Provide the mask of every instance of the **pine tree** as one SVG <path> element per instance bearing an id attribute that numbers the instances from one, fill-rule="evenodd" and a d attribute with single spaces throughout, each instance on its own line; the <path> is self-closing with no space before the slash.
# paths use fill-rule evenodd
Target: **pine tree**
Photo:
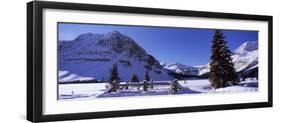
<path id="1" fill-rule="evenodd" d="M 145 79 L 146 81 L 150 81 L 149 71 L 146 69 L 145 75 Z"/>
<path id="2" fill-rule="evenodd" d="M 154 87 L 154 81 L 151 81 L 150 86 L 151 89 L 155 88 Z"/>
<path id="3" fill-rule="evenodd" d="M 118 72 L 118 65 L 117 64 L 113 64 L 113 65 L 110 71 L 109 86 L 109 91 L 107 92 L 116 92 L 119 87 L 118 86 L 119 80 L 120 80 Z"/>
<path id="4" fill-rule="evenodd" d="M 110 82 L 109 88 L 108 92 L 117 92 L 117 88 L 119 87 L 117 87 L 118 85 L 118 84 L 116 80 L 112 80 L 114 81 Z"/>
<path id="5" fill-rule="evenodd" d="M 170 94 L 177 94 L 177 93 L 180 89 L 178 82 L 178 80 L 176 79 L 171 82 L 170 90 Z"/>
<path id="6" fill-rule="evenodd" d="M 110 74 L 109 81 L 111 82 L 115 80 L 117 82 L 119 82 L 120 78 L 119 79 L 118 66 L 117 64 L 113 64 L 111 70 L 110 69 Z"/>
<path id="7" fill-rule="evenodd" d="M 145 80 L 143 82 L 143 91 L 148 91 L 148 82 L 149 81 Z"/>
<path id="8" fill-rule="evenodd" d="M 139 80 L 136 74 L 133 74 L 131 78 L 131 82 L 139 82 Z"/>
<path id="9" fill-rule="evenodd" d="M 232 62 L 231 52 L 227 46 L 226 45 L 227 42 L 224 40 L 225 38 L 223 34 L 220 30 L 216 30 L 214 34 L 212 44 L 212 48 L 211 53 L 212 51 L 210 66 L 210 77 L 209 77 L 211 84 L 214 88 L 220 88 L 232 85 L 234 85 L 238 84 L 238 79 L 234 65 L 233 60 Z"/>

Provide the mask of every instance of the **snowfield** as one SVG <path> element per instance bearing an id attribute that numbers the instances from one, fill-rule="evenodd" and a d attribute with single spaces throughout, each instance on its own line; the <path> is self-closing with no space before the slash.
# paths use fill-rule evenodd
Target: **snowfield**
<path id="1" fill-rule="evenodd" d="M 79 79 L 79 81 L 94 80 L 94 78 L 92 77 L 83 77 L 76 74 L 71 74 L 70 72 L 66 71 L 59 71 L 58 75 L 59 77 L 59 82 L 64 83 L 65 82 L 78 81 Z"/>
<path id="2" fill-rule="evenodd" d="M 122 89 L 124 90 L 118 90 L 117 92 L 111 93 L 107 92 L 106 85 L 107 83 L 87 83 L 83 84 L 59 84 L 59 100 L 73 100 L 94 99 L 98 98 L 115 97 L 136 96 L 162 95 L 169 95 L 170 89 L 170 85 L 155 85 L 153 89 L 149 88 L 148 87 L 148 92 L 144 92 L 142 87 L 139 88 L 139 90 L 135 87 L 131 87 L 130 86 L 128 90 Z M 177 94 L 196 94 L 217 93 L 233 93 L 254 92 L 258 92 L 258 81 L 254 79 L 247 79 L 244 81 L 240 82 L 240 85 L 217 89 L 212 88 L 208 79 L 203 79 L 199 80 L 183 80 L 179 81 L 179 82 L 181 89 Z M 167 83 L 169 82 L 168 80 Z"/>
<path id="3" fill-rule="evenodd" d="M 224 87 L 226 88 L 215 89 L 210 86 L 210 83 L 208 79 L 203 79 L 205 80 L 187 80 L 185 84 L 184 81 L 180 81 L 179 83 L 185 88 L 189 88 L 191 90 L 202 93 L 213 93 L 230 92 L 235 92 L 233 93 L 240 92 L 249 92 L 258 91 L 258 81 L 253 79 L 248 79 L 245 81 L 240 82 L 240 85 L 234 86 Z"/>
<path id="4" fill-rule="evenodd" d="M 99 95 L 107 91 L 105 87 L 106 83 L 88 83 L 86 84 L 59 84 L 59 99 L 78 99 L 91 98 L 95 98 Z"/>

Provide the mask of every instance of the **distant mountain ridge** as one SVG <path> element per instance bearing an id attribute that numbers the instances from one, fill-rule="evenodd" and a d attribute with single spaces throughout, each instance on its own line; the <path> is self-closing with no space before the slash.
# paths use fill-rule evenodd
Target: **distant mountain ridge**
<path id="1" fill-rule="evenodd" d="M 190 75 L 198 75 L 199 73 L 199 72 L 198 68 L 191 66 L 184 65 L 179 63 L 175 63 L 177 64 L 166 65 L 165 68 L 171 71 L 179 74 Z"/>

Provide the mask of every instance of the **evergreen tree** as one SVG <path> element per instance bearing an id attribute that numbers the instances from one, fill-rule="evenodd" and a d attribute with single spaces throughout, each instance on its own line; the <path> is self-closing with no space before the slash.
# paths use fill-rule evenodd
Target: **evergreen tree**
<path id="1" fill-rule="evenodd" d="M 131 82 L 139 82 L 139 80 L 136 74 L 133 74 L 131 78 Z"/>
<path id="2" fill-rule="evenodd" d="M 177 93 L 180 89 L 178 82 L 178 80 L 176 79 L 171 82 L 170 90 L 170 94 L 177 94 Z"/>
<path id="3" fill-rule="evenodd" d="M 150 81 L 149 71 L 146 69 L 145 75 L 145 79 L 146 81 Z"/>
<path id="4" fill-rule="evenodd" d="M 109 81 L 112 82 L 115 80 L 117 82 L 119 82 L 120 78 L 119 79 L 118 66 L 117 64 L 113 64 L 112 69 L 111 67 L 110 74 Z"/>
<path id="5" fill-rule="evenodd" d="M 151 81 L 150 86 L 151 89 L 155 88 L 154 87 L 153 83 L 154 85 L 154 81 Z"/>
<path id="6" fill-rule="evenodd" d="M 146 91 L 147 93 L 148 89 L 148 82 L 149 81 L 145 80 L 143 82 L 143 91 Z"/>
<path id="7" fill-rule="evenodd" d="M 118 84 L 116 80 L 112 80 L 114 81 L 110 82 L 109 88 L 108 92 L 117 92 Z"/>
<path id="8" fill-rule="evenodd" d="M 119 79 L 118 69 L 118 65 L 117 64 L 113 64 L 111 69 L 110 72 L 109 83 L 109 87 L 108 85 L 109 89 L 108 92 L 116 92 L 119 87 L 118 85 L 120 78 Z"/>
<path id="9" fill-rule="evenodd" d="M 220 30 L 216 30 L 214 34 L 212 44 L 212 48 L 211 53 L 212 51 L 210 66 L 210 77 L 209 77 L 211 84 L 214 88 L 220 88 L 232 85 L 235 85 L 239 83 L 238 79 L 234 65 L 233 60 L 232 62 L 231 52 L 227 46 L 226 45 L 227 42 L 224 40 L 225 38 L 223 34 Z"/>

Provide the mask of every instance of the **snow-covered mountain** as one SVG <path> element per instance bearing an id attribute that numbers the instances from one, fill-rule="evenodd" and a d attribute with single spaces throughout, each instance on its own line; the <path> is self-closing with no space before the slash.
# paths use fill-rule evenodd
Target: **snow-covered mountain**
<path id="1" fill-rule="evenodd" d="M 165 66 L 165 68 L 169 70 L 178 74 L 189 75 L 198 75 L 199 73 L 199 72 L 198 68 L 190 66 L 185 65 L 178 63 L 174 64 L 173 64 Z"/>
<path id="2" fill-rule="evenodd" d="M 71 41 L 59 41 L 59 71 L 67 71 L 72 74 L 81 76 L 94 78 L 98 80 L 108 80 L 109 76 L 109 72 L 113 64 L 118 64 L 119 75 L 122 81 L 128 81 L 134 73 L 141 79 L 145 78 L 144 77 L 145 71 L 147 69 L 149 70 L 150 78 L 153 80 L 166 80 L 171 79 L 167 71 L 160 65 L 159 61 L 149 54 L 141 47 L 131 38 L 117 31 L 115 31 L 105 34 L 98 34 L 88 33 L 79 35 L 78 37 Z M 63 76 L 60 80 L 64 80 Z"/>
<path id="3" fill-rule="evenodd" d="M 234 66 L 237 72 L 243 72 L 255 69 L 258 67 L 258 42 L 256 41 L 252 42 L 246 42 L 244 43 L 235 50 L 234 51 L 232 56 L 234 64 Z M 198 67 L 199 71 L 199 75 L 202 75 L 209 72 L 210 70 L 209 62 L 208 64 Z"/>
<path id="4" fill-rule="evenodd" d="M 252 51 L 254 51 L 258 49 L 258 42 L 256 41 L 252 41 L 254 42 L 246 42 L 244 43 L 233 52 L 236 54 L 246 54 Z"/>

